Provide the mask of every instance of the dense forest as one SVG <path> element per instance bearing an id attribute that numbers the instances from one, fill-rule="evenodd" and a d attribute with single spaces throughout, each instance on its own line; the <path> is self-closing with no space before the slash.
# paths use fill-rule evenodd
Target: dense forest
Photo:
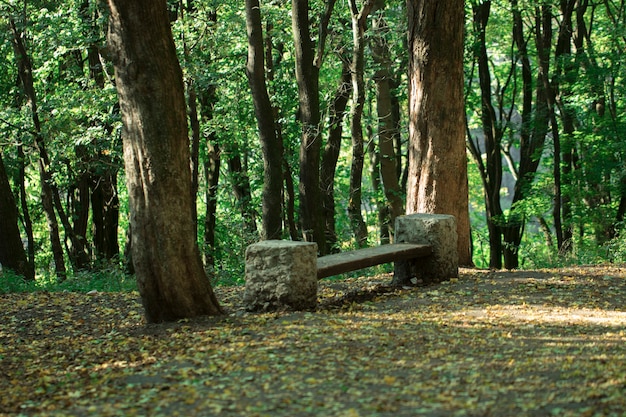
<path id="1" fill-rule="evenodd" d="M 407 8 L 404 1 L 307 1 L 309 24 L 296 28 L 291 2 L 285 0 L 232 2 L 209 0 L 168 0 L 168 12 L 184 80 L 196 234 L 205 268 L 216 282 L 232 283 L 242 279 L 245 246 L 262 238 L 311 239 L 325 242 L 323 253 L 393 241 L 393 218 L 405 212 L 408 159 L 408 77 Z M 465 1 L 465 119 L 473 261 L 478 267 L 512 268 L 622 260 L 626 249 L 622 235 L 626 208 L 626 123 L 623 54 L 626 49 L 626 3 L 620 0 Z M 122 150 L 122 123 L 111 49 L 107 41 L 109 10 L 105 2 L 87 0 L 43 1 L 0 1 L 0 101 L 0 264 L 32 279 L 65 279 L 82 271 L 131 270 L 128 198 Z M 320 191 L 321 216 L 311 216 L 310 195 L 299 192 L 305 182 Z M 303 158 L 302 143 L 320 147 Z M 303 58 L 311 63 L 306 69 L 299 64 Z"/>

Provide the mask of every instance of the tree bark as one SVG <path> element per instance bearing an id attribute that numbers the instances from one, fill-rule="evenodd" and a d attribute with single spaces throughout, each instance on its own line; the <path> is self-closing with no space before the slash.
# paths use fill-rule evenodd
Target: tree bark
<path id="1" fill-rule="evenodd" d="M 101 151 L 96 155 L 91 157 L 92 166 L 89 173 L 91 206 L 93 227 L 93 245 L 96 258 L 100 260 L 111 260 L 117 258 L 119 254 L 118 232 L 119 218 L 119 200 L 117 190 L 117 176 L 119 161 Z M 98 18 L 99 12 L 90 12 L 90 0 L 83 0 L 80 7 L 80 13 L 83 23 L 84 36 L 91 40 L 87 48 L 88 75 L 95 85 L 94 89 L 105 89 L 105 78 L 100 49 L 98 42 L 101 30 Z M 109 122 L 102 121 L 108 135 L 113 135 L 113 128 Z M 115 113 L 119 112 L 119 108 L 115 108 Z M 96 168 L 92 167 L 95 162 Z"/>
<path id="2" fill-rule="evenodd" d="M 252 194 L 249 176 L 248 177 L 247 166 L 242 159 L 241 152 L 247 152 L 246 148 L 232 142 L 224 144 L 224 154 L 225 154 L 233 192 L 243 220 L 246 234 L 246 240 L 256 240 L 258 232 L 256 220 L 257 213 L 252 204 Z"/>
<path id="3" fill-rule="evenodd" d="M 302 132 L 300 150 L 300 218 L 304 241 L 313 241 L 317 243 L 319 253 L 326 253 L 323 217 L 321 213 L 320 172 L 321 135 L 319 91 L 319 71 L 321 64 L 321 58 L 316 59 L 314 44 L 310 31 L 309 8 L 309 0 L 292 0 L 292 22 L 295 46 L 296 76 L 298 86 L 299 104 L 299 116 L 302 127 Z M 319 50 L 323 51 L 323 45 L 319 44 Z"/>
<path id="4" fill-rule="evenodd" d="M 194 221 L 192 215 L 190 159 L 183 80 L 170 27 L 165 1 L 137 0 L 109 0 L 110 14 L 108 39 L 114 64 L 123 125 L 124 156 L 130 207 L 130 221 L 132 229 L 132 256 L 139 289 L 148 322 L 170 321 L 202 315 L 215 315 L 223 313 L 204 271 L 194 232 Z"/>
<path id="5" fill-rule="evenodd" d="M 29 280 L 34 280 L 34 270 L 28 260 L 22 242 L 18 225 L 18 211 L 2 158 L 2 153 L 0 153 L 0 265 L 4 268 L 9 269 Z"/>
<path id="6" fill-rule="evenodd" d="M 216 216 L 218 196 L 218 188 L 220 177 L 221 153 L 217 135 L 212 130 L 205 139 L 207 154 L 204 160 L 205 186 L 205 196 L 206 206 L 204 224 L 203 246 L 202 251 L 204 264 L 211 269 L 215 268 L 216 255 L 218 247 L 215 237 L 216 227 Z M 202 90 L 198 96 L 200 104 L 200 112 L 202 120 L 206 123 L 213 119 L 214 105 L 217 100 L 215 85 L 211 84 Z"/>
<path id="7" fill-rule="evenodd" d="M 20 143 L 17 147 L 19 188 L 19 195 L 21 210 L 21 215 L 23 222 L 24 230 L 27 237 L 28 246 L 27 251 L 28 260 L 31 268 L 34 270 L 35 266 L 35 244 L 32 221 L 28 204 L 28 194 L 26 188 L 26 156 L 23 149 L 24 145 Z"/>
<path id="8" fill-rule="evenodd" d="M 108 168 L 104 172 L 91 176 L 92 181 L 91 186 L 91 204 L 93 216 L 93 242 L 96 255 L 99 259 L 110 260 L 116 258 L 119 254 L 118 232 L 119 218 L 119 201 L 117 189 L 117 171 L 113 168 Z M 106 162 L 109 158 L 105 155 L 99 155 Z"/>
<path id="9" fill-rule="evenodd" d="M 248 54 L 246 72 L 251 89 L 264 163 L 264 179 L 262 199 L 262 219 L 263 229 L 262 238 L 267 239 L 280 239 L 282 235 L 282 192 L 283 178 L 282 169 L 283 147 L 276 130 L 273 108 L 267 91 L 264 60 L 264 45 L 259 0 L 246 0 L 246 22 L 248 38 Z"/>
<path id="10" fill-rule="evenodd" d="M 574 230 L 571 196 L 567 191 L 562 191 L 575 186 L 572 182 L 572 173 L 575 169 L 576 151 L 572 143 L 572 136 L 576 130 L 575 123 L 576 116 L 567 102 L 571 92 L 566 84 L 569 78 L 573 76 L 575 70 L 569 62 L 571 53 L 571 47 L 573 31 L 572 17 L 577 0 L 563 0 L 559 2 L 562 19 L 560 23 L 555 50 L 556 73 L 551 84 L 553 88 L 554 100 L 562 124 L 563 136 L 559 136 L 559 144 L 562 164 L 555 165 L 555 169 L 563 170 L 559 173 L 560 183 L 557 189 L 557 196 L 560 200 L 560 213 L 555 211 L 555 215 L 560 215 L 562 220 L 562 236 L 559 245 L 560 252 L 565 253 L 570 252 L 573 247 L 573 228 Z"/>
<path id="11" fill-rule="evenodd" d="M 367 246 L 368 230 L 361 211 L 362 199 L 362 182 L 364 159 L 364 144 L 362 124 L 363 109 L 365 101 L 364 74 L 364 58 L 365 42 L 364 35 L 366 28 L 367 18 L 373 6 L 373 0 L 367 0 L 360 12 L 356 4 L 356 0 L 349 0 L 352 23 L 353 43 L 353 54 L 351 66 L 352 94 L 352 103 L 350 124 L 352 143 L 352 157 L 350 177 L 350 196 L 348 204 L 348 212 L 357 247 Z"/>
<path id="12" fill-rule="evenodd" d="M 389 214 L 388 218 L 389 230 L 385 235 L 390 235 L 393 241 L 393 226 L 395 222 L 395 218 L 403 213 L 404 207 L 399 181 L 395 142 L 398 135 L 397 121 L 394 115 L 392 86 L 391 61 L 390 51 L 384 35 L 388 28 L 382 14 L 385 4 L 384 0 L 378 0 L 376 6 L 379 13 L 373 20 L 372 58 L 377 65 L 377 69 L 374 75 L 374 80 L 376 84 L 376 106 L 378 121 L 378 149 L 380 164 L 380 175 L 388 208 L 385 212 Z"/>
<path id="13" fill-rule="evenodd" d="M 344 118 L 348 101 L 350 97 L 352 88 L 349 64 L 346 59 L 342 59 L 342 69 L 341 78 L 333 99 L 329 108 L 329 128 L 328 137 L 322 154 L 320 174 L 320 186 L 322 193 L 323 214 L 324 218 L 326 238 L 328 249 L 328 253 L 335 251 L 335 246 L 337 242 L 336 226 L 335 221 L 335 195 L 334 191 L 335 173 L 341 147 L 341 142 L 343 131 Z"/>
<path id="14" fill-rule="evenodd" d="M 486 31 L 490 15 L 491 1 L 486 1 L 479 4 L 473 4 L 472 9 L 474 29 L 476 38 L 475 56 L 478 66 L 479 83 L 481 92 L 481 112 L 480 112 L 486 159 L 484 163 L 481 147 L 470 137 L 468 142 L 471 153 L 479 167 L 485 196 L 486 219 L 489 236 L 489 268 L 499 269 L 502 267 L 502 257 L 503 253 L 502 236 L 503 213 L 500 198 L 500 192 L 502 184 L 502 156 L 501 151 L 503 131 L 502 125 L 497 118 L 495 109 L 492 103 L 492 86 L 489 65 L 489 58 L 486 45 Z"/>
<path id="15" fill-rule="evenodd" d="M 425 0 L 408 0 L 409 48 L 410 57 L 409 68 L 409 168 L 407 188 L 407 213 L 425 212 L 455 215 L 457 223 L 459 264 L 471 266 L 468 200 L 467 165 L 465 146 L 463 84 L 463 56 L 464 2 L 460 0 L 429 1 Z"/>
<path id="16" fill-rule="evenodd" d="M 41 131 L 41 126 L 37 106 L 37 98 L 34 88 L 32 64 L 25 48 L 22 38 L 22 34 L 13 20 L 11 20 L 10 25 L 12 33 L 12 41 L 18 68 L 18 72 L 23 89 L 30 108 L 35 132 L 35 145 L 39 153 L 38 166 L 42 191 L 41 193 L 42 207 L 46 217 L 50 238 L 56 276 L 60 280 L 64 280 L 67 274 L 62 244 L 60 238 L 58 222 L 54 209 L 53 190 L 51 184 L 51 180 L 48 170 L 50 163 Z"/>
<path id="17" fill-rule="evenodd" d="M 517 170 L 517 179 L 515 185 L 511 211 L 502 229 L 505 243 L 503 251 L 505 265 L 506 269 L 516 269 L 519 265 L 519 254 L 518 250 L 521 242 L 525 220 L 522 215 L 517 213 L 516 204 L 527 197 L 541 159 L 540 155 L 544 147 L 548 128 L 548 114 L 547 91 L 543 78 L 548 73 L 551 32 L 542 28 L 541 22 L 544 21 L 544 26 L 549 24 L 549 14 L 536 9 L 536 22 L 537 48 L 541 49 L 535 95 L 535 103 L 534 110 L 532 103 L 533 87 L 532 76 L 527 47 L 527 38 L 524 34 L 521 14 L 516 0 L 512 0 L 513 18 L 513 39 L 517 49 L 518 58 L 521 63 L 522 77 L 522 96 L 520 142 L 520 159 Z"/>

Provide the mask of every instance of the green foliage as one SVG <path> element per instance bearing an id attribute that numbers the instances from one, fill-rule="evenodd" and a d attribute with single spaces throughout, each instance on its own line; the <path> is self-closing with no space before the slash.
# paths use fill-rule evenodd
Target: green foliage
<path id="1" fill-rule="evenodd" d="M 0 147 L 17 195 L 18 143 L 25 151 L 27 205 L 33 220 L 38 286 L 51 286 L 52 256 L 45 216 L 42 211 L 32 115 L 17 81 L 16 61 L 11 43 L 10 18 L 22 30 L 32 65 L 43 135 L 50 158 L 48 169 L 61 192 L 63 205 L 74 221 L 76 213 L 71 210 L 78 180 L 84 172 L 99 174 L 107 170 L 117 170 L 120 211 L 118 241 L 123 249 L 128 229 L 128 201 L 123 178 L 120 119 L 111 65 L 105 54 L 107 9 L 103 2 L 70 0 L 52 2 L 40 0 L 26 3 L 2 2 L 0 7 Z M 573 114 L 575 131 L 565 136 L 560 118 L 556 121 L 564 147 L 575 155 L 574 169 L 563 174 L 563 193 L 573 212 L 566 226 L 574 229 L 573 251 L 566 255 L 545 243 L 547 233 L 536 224 L 541 217 L 555 241 L 552 209 L 554 204 L 553 151 L 550 136 L 542 154 L 538 173 L 528 187 L 528 195 L 498 221 L 513 217 L 527 222 L 519 254 L 522 266 L 532 267 L 624 259 L 623 241 L 607 232 L 615 227 L 617 209 L 623 190 L 626 126 L 623 20 L 610 3 L 594 5 L 593 21 L 584 47 L 551 63 L 551 82 L 559 82 L 565 107 L 556 115 Z M 228 156 L 239 154 L 251 186 L 251 200 L 244 203 L 260 213 L 263 162 L 258 144 L 254 114 L 245 72 L 247 41 L 242 3 L 207 0 L 193 2 L 195 10 L 180 10 L 172 25 L 185 80 L 203 98 L 215 89 L 215 103 L 199 102 L 201 142 L 200 164 L 207 156 L 204 142 L 211 136 L 222 152 L 218 204 L 216 268 L 209 272 L 216 285 L 240 284 L 243 280 L 243 258 L 246 246 L 260 237 L 245 230 L 240 205 L 231 191 L 237 176 L 228 169 Z M 289 1 L 260 2 L 265 36 L 272 36 L 272 71 L 267 87 L 274 103 L 297 195 L 301 127 L 297 119 L 298 103 Z M 512 20 L 509 2 L 493 2 L 486 36 L 495 101 L 501 114 L 520 114 L 521 77 L 520 64 L 512 43 Z M 320 77 L 323 141 L 327 132 L 328 107 L 339 81 L 342 58 L 349 60 L 352 43 L 349 12 L 346 2 L 335 4 Z M 381 34 L 391 51 L 390 71 L 397 84 L 395 92 L 400 101 L 403 147 L 407 141 L 407 101 L 406 2 L 391 0 L 381 12 L 388 26 Z M 351 150 L 346 118 L 341 154 L 336 173 L 335 192 L 338 245 L 343 251 L 355 246 L 345 205 L 348 200 Z M 485 222 L 483 185 L 474 160 L 469 162 L 470 208 L 475 265 L 486 268 L 489 257 L 489 241 Z M 472 65 L 476 34 L 468 20 L 466 39 L 466 110 L 469 129 L 481 129 L 480 104 L 476 70 Z M 383 199 L 366 174 L 363 183 L 363 214 L 369 229 L 368 245 L 378 245 L 379 233 L 377 207 Z M 95 265 L 94 273 L 75 273 L 63 284 L 74 288 L 103 287 L 109 278 L 112 288 L 126 285 L 106 264 Z M 364 115 L 364 128 L 371 127 L 371 139 L 377 141 L 373 76 L 376 66 L 366 48 L 367 103 Z M 530 28 L 534 27 L 535 2 L 518 1 L 527 34 L 534 89 L 537 85 L 537 54 Z M 514 150 L 520 146 L 521 122 L 506 119 L 505 145 Z M 89 48 L 101 51 L 102 85 L 90 75 Z M 198 236 L 203 236 L 204 174 L 200 169 Z M 312 19 L 317 20 L 324 9 L 325 1 L 310 1 Z M 19 280 L 3 275 L 7 288 L 22 288 Z M 557 2 L 549 2 L 555 22 L 562 22 Z M 93 241 L 93 229 L 88 226 L 86 239 Z M 366 37 L 372 39 L 370 15 Z M 317 40 L 318 25 L 314 23 L 312 36 Z M 169 2 L 172 10 L 186 3 Z M 472 2 L 467 2 L 467 15 L 470 19 Z M 510 207 L 503 193 L 503 207 Z M 604 113 L 597 111 L 603 99 Z M 367 157 L 364 173 L 370 172 Z"/>
<path id="2" fill-rule="evenodd" d="M 0 294 L 5 293 L 32 292 L 38 291 L 59 292 L 72 292 L 87 293 L 91 291 L 106 292 L 125 292 L 132 291 L 137 289 L 134 277 L 127 275 L 118 263 L 111 261 L 96 265 L 93 270 L 76 272 L 60 283 L 55 276 L 48 273 L 42 273 L 38 275 L 35 281 L 28 281 L 8 270 L 4 270 L 0 272 Z"/>
<path id="3" fill-rule="evenodd" d="M 16 274 L 12 271 L 7 269 L 2 269 L 0 272 L 0 294 L 14 293 L 27 292 L 33 292 L 36 288 L 36 283 L 24 279 L 23 276 Z"/>

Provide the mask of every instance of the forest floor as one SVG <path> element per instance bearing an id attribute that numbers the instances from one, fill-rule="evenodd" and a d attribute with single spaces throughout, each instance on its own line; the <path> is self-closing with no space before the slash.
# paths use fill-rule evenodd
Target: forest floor
<path id="1" fill-rule="evenodd" d="M 462 270 L 458 279 L 427 287 L 397 290 L 387 287 L 390 275 L 321 282 L 319 311 L 254 314 L 244 312 L 241 303 L 242 288 L 216 288 L 216 293 L 230 314 L 220 318 L 205 318 L 160 325 L 145 325 L 137 293 L 44 293 L 0 295 L 0 415 L 145 416 L 499 416 L 626 416 L 626 265 L 509 272 Z"/>

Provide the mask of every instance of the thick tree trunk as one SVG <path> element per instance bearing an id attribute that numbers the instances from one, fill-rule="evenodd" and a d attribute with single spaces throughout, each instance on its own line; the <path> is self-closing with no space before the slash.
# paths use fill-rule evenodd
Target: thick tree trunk
<path id="1" fill-rule="evenodd" d="M 0 152 L 0 265 L 4 268 L 10 269 L 29 280 L 34 280 L 34 271 L 31 264 L 28 261 L 22 242 L 18 225 L 18 212 L 2 158 L 2 154 Z"/>
<path id="2" fill-rule="evenodd" d="M 409 49 L 410 54 L 409 71 L 409 142 L 409 168 L 407 188 L 407 213 L 437 213 L 454 215 L 457 221 L 459 264 L 471 265 L 468 201 L 467 166 L 465 147 L 463 83 L 463 54 L 464 4 L 463 0 L 430 1 L 426 0 L 408 0 Z"/>
<path id="3" fill-rule="evenodd" d="M 122 115 L 125 165 L 131 213 L 130 221 L 132 229 L 132 255 L 139 288 L 148 322 L 170 321 L 201 315 L 213 315 L 223 313 L 204 271 L 194 232 L 194 221 L 192 215 L 190 159 L 183 80 L 169 24 L 165 1 L 137 0 L 109 0 L 110 15 L 108 39 L 112 54 Z"/>
<path id="4" fill-rule="evenodd" d="M 259 0 L 245 0 L 248 41 L 248 55 L 246 71 L 252 94 L 264 163 L 264 177 L 262 211 L 263 239 L 280 239 L 282 235 L 282 189 L 283 179 L 282 170 L 283 148 L 282 143 L 277 136 L 273 108 L 267 91 L 264 60 L 264 47 Z"/>
<path id="5" fill-rule="evenodd" d="M 300 120 L 302 127 L 302 133 L 300 151 L 300 218 L 304 240 L 317 242 L 319 253 L 326 253 L 325 245 L 324 218 L 321 214 L 321 198 L 319 177 L 320 165 L 321 137 L 319 91 L 319 67 L 322 59 L 315 60 L 315 50 L 309 26 L 309 0 L 292 0 L 292 22 L 295 46 L 296 76 L 298 87 Z"/>
<path id="6" fill-rule="evenodd" d="M 197 221 L 198 216 L 197 205 L 197 198 L 199 187 L 199 179 L 200 143 L 201 132 L 197 106 L 197 96 L 195 86 L 193 80 L 188 80 L 187 84 L 187 96 L 189 119 L 191 134 L 190 159 L 191 173 L 192 219 L 194 219 L 195 233 L 196 237 L 198 232 Z"/>

